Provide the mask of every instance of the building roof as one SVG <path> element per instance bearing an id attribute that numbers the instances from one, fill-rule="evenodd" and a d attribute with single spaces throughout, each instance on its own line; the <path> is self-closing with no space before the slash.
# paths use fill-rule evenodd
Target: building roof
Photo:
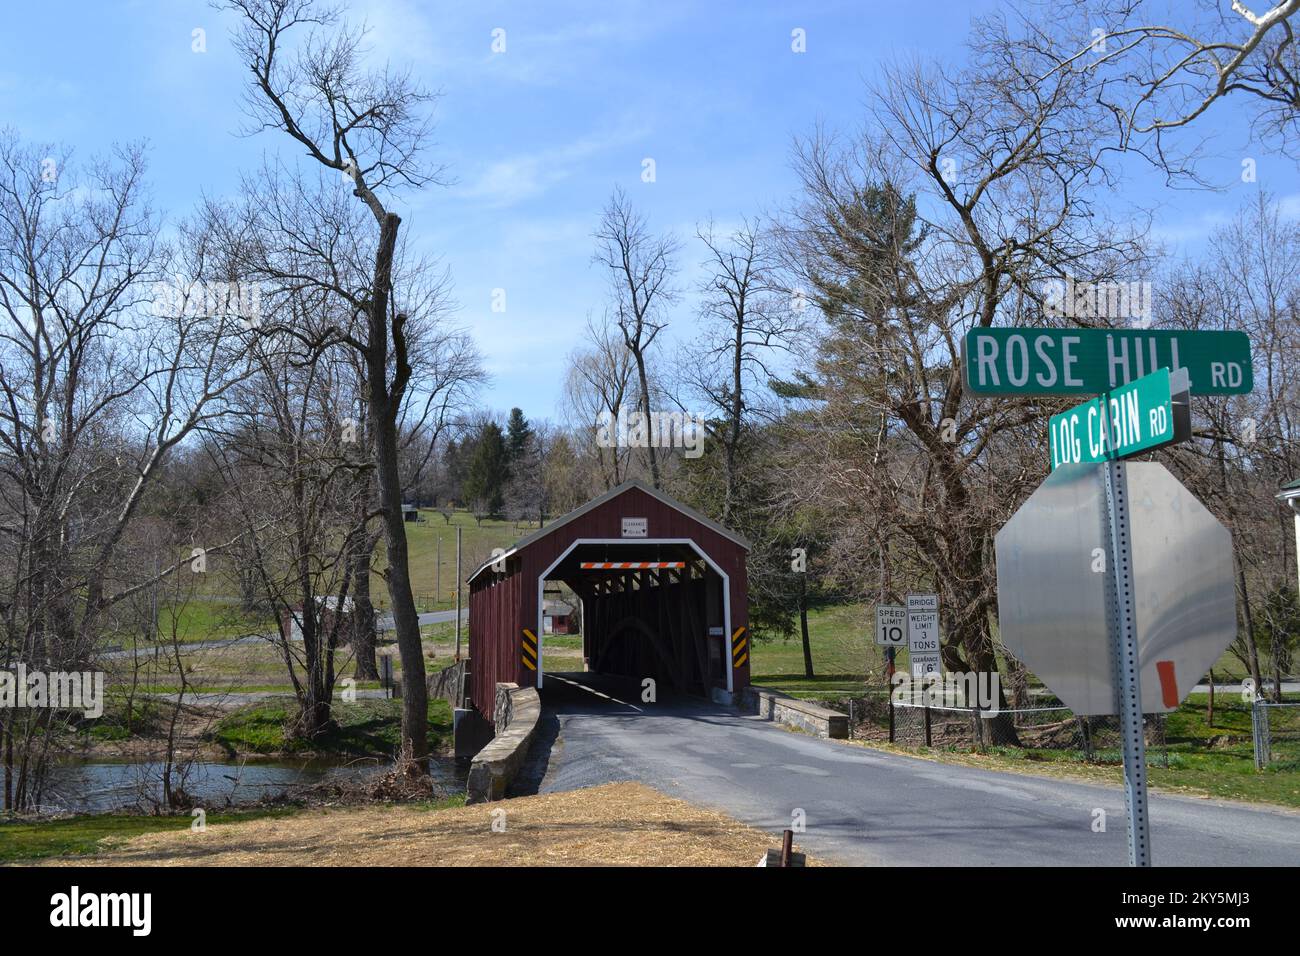
<path id="1" fill-rule="evenodd" d="M 1300 491 L 1300 477 L 1281 486 L 1283 491 L 1292 491 L 1290 490 Z"/>
<path id="2" fill-rule="evenodd" d="M 567 616 L 573 614 L 574 608 L 565 601 L 551 600 L 544 601 L 544 613 L 553 616 Z"/>
<path id="3" fill-rule="evenodd" d="M 637 489 L 697 522 L 736 544 L 747 552 L 751 550 L 749 542 L 743 537 L 661 491 L 652 487 L 637 479 L 629 479 L 574 510 L 558 518 L 542 528 L 520 539 L 503 554 L 486 560 L 468 576 L 467 581 L 471 581 L 490 565 L 517 552 L 632 489 Z M 629 543 L 636 543 L 636 539 L 629 539 Z"/>

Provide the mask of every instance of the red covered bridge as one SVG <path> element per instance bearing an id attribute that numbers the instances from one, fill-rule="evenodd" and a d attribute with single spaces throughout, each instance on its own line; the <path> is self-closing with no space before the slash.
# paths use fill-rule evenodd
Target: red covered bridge
<path id="1" fill-rule="evenodd" d="M 544 668 L 543 595 L 546 581 L 564 582 L 580 599 L 584 658 L 588 670 L 639 680 L 653 677 L 660 686 L 680 692 L 710 696 L 715 690 L 735 693 L 750 682 L 745 539 L 659 491 L 632 479 L 526 537 L 470 574 L 469 620 L 471 665 L 470 698 L 479 712 L 492 719 L 497 682 L 510 682 L 541 688 Z"/>

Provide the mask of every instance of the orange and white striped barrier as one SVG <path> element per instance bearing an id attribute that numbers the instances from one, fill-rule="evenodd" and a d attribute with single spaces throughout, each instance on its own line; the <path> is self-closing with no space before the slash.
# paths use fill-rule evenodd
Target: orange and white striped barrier
<path id="1" fill-rule="evenodd" d="M 684 568 L 686 562 L 678 561 L 652 561 L 648 562 L 582 562 L 580 566 L 585 570 L 630 570 L 653 569 L 679 569 Z"/>

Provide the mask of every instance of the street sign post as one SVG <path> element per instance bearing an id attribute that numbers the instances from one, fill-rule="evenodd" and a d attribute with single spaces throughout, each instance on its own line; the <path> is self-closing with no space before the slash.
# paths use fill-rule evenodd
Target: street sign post
<path id="1" fill-rule="evenodd" d="M 1151 373 L 1051 418 L 1049 429 L 1052 469 L 1064 464 L 1085 462 L 1092 463 L 1120 459 L 1190 438 L 1190 411 L 1188 403 L 1186 369 L 1172 374 L 1167 368 Z"/>
<path id="2" fill-rule="evenodd" d="M 908 594 L 907 599 L 907 624 L 910 670 L 914 678 L 941 672 L 939 632 L 938 598 L 936 594 Z"/>
<path id="3" fill-rule="evenodd" d="M 1078 715 L 1120 714 L 1123 739 L 1131 864 L 1150 865 L 1150 841 L 1146 819 L 1146 779 L 1142 714 L 1174 710 L 1237 634 L 1231 534 L 1159 463 L 1111 461 L 1099 464 L 1066 464 L 1054 470 L 995 537 L 1000 640 Z"/>
<path id="4" fill-rule="evenodd" d="M 1196 395 L 1248 394 L 1254 387 L 1249 338 L 1243 331 L 1187 331 L 1118 329 L 992 328 L 978 327 L 967 332 L 962 346 L 966 385 L 972 393 L 984 395 L 1101 395 L 1162 368 L 1188 372 L 1190 393 Z"/>

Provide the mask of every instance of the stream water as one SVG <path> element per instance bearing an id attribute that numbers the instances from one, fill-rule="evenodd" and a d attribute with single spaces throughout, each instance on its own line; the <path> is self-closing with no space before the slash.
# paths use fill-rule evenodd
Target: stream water
<path id="1" fill-rule="evenodd" d="M 182 784 L 186 792 L 201 806 L 211 810 L 236 805 L 247 804 L 318 783 L 358 781 L 384 770 L 388 765 L 371 762 L 342 763 L 323 760 L 252 760 L 245 762 L 198 762 L 190 764 Z M 161 762 L 93 760 L 62 764 L 52 770 L 42 801 L 42 812 L 102 813 L 128 807 L 150 807 L 161 801 Z M 434 758 L 431 762 L 431 776 L 440 789 L 455 792 L 465 787 L 466 770 L 450 758 Z"/>

